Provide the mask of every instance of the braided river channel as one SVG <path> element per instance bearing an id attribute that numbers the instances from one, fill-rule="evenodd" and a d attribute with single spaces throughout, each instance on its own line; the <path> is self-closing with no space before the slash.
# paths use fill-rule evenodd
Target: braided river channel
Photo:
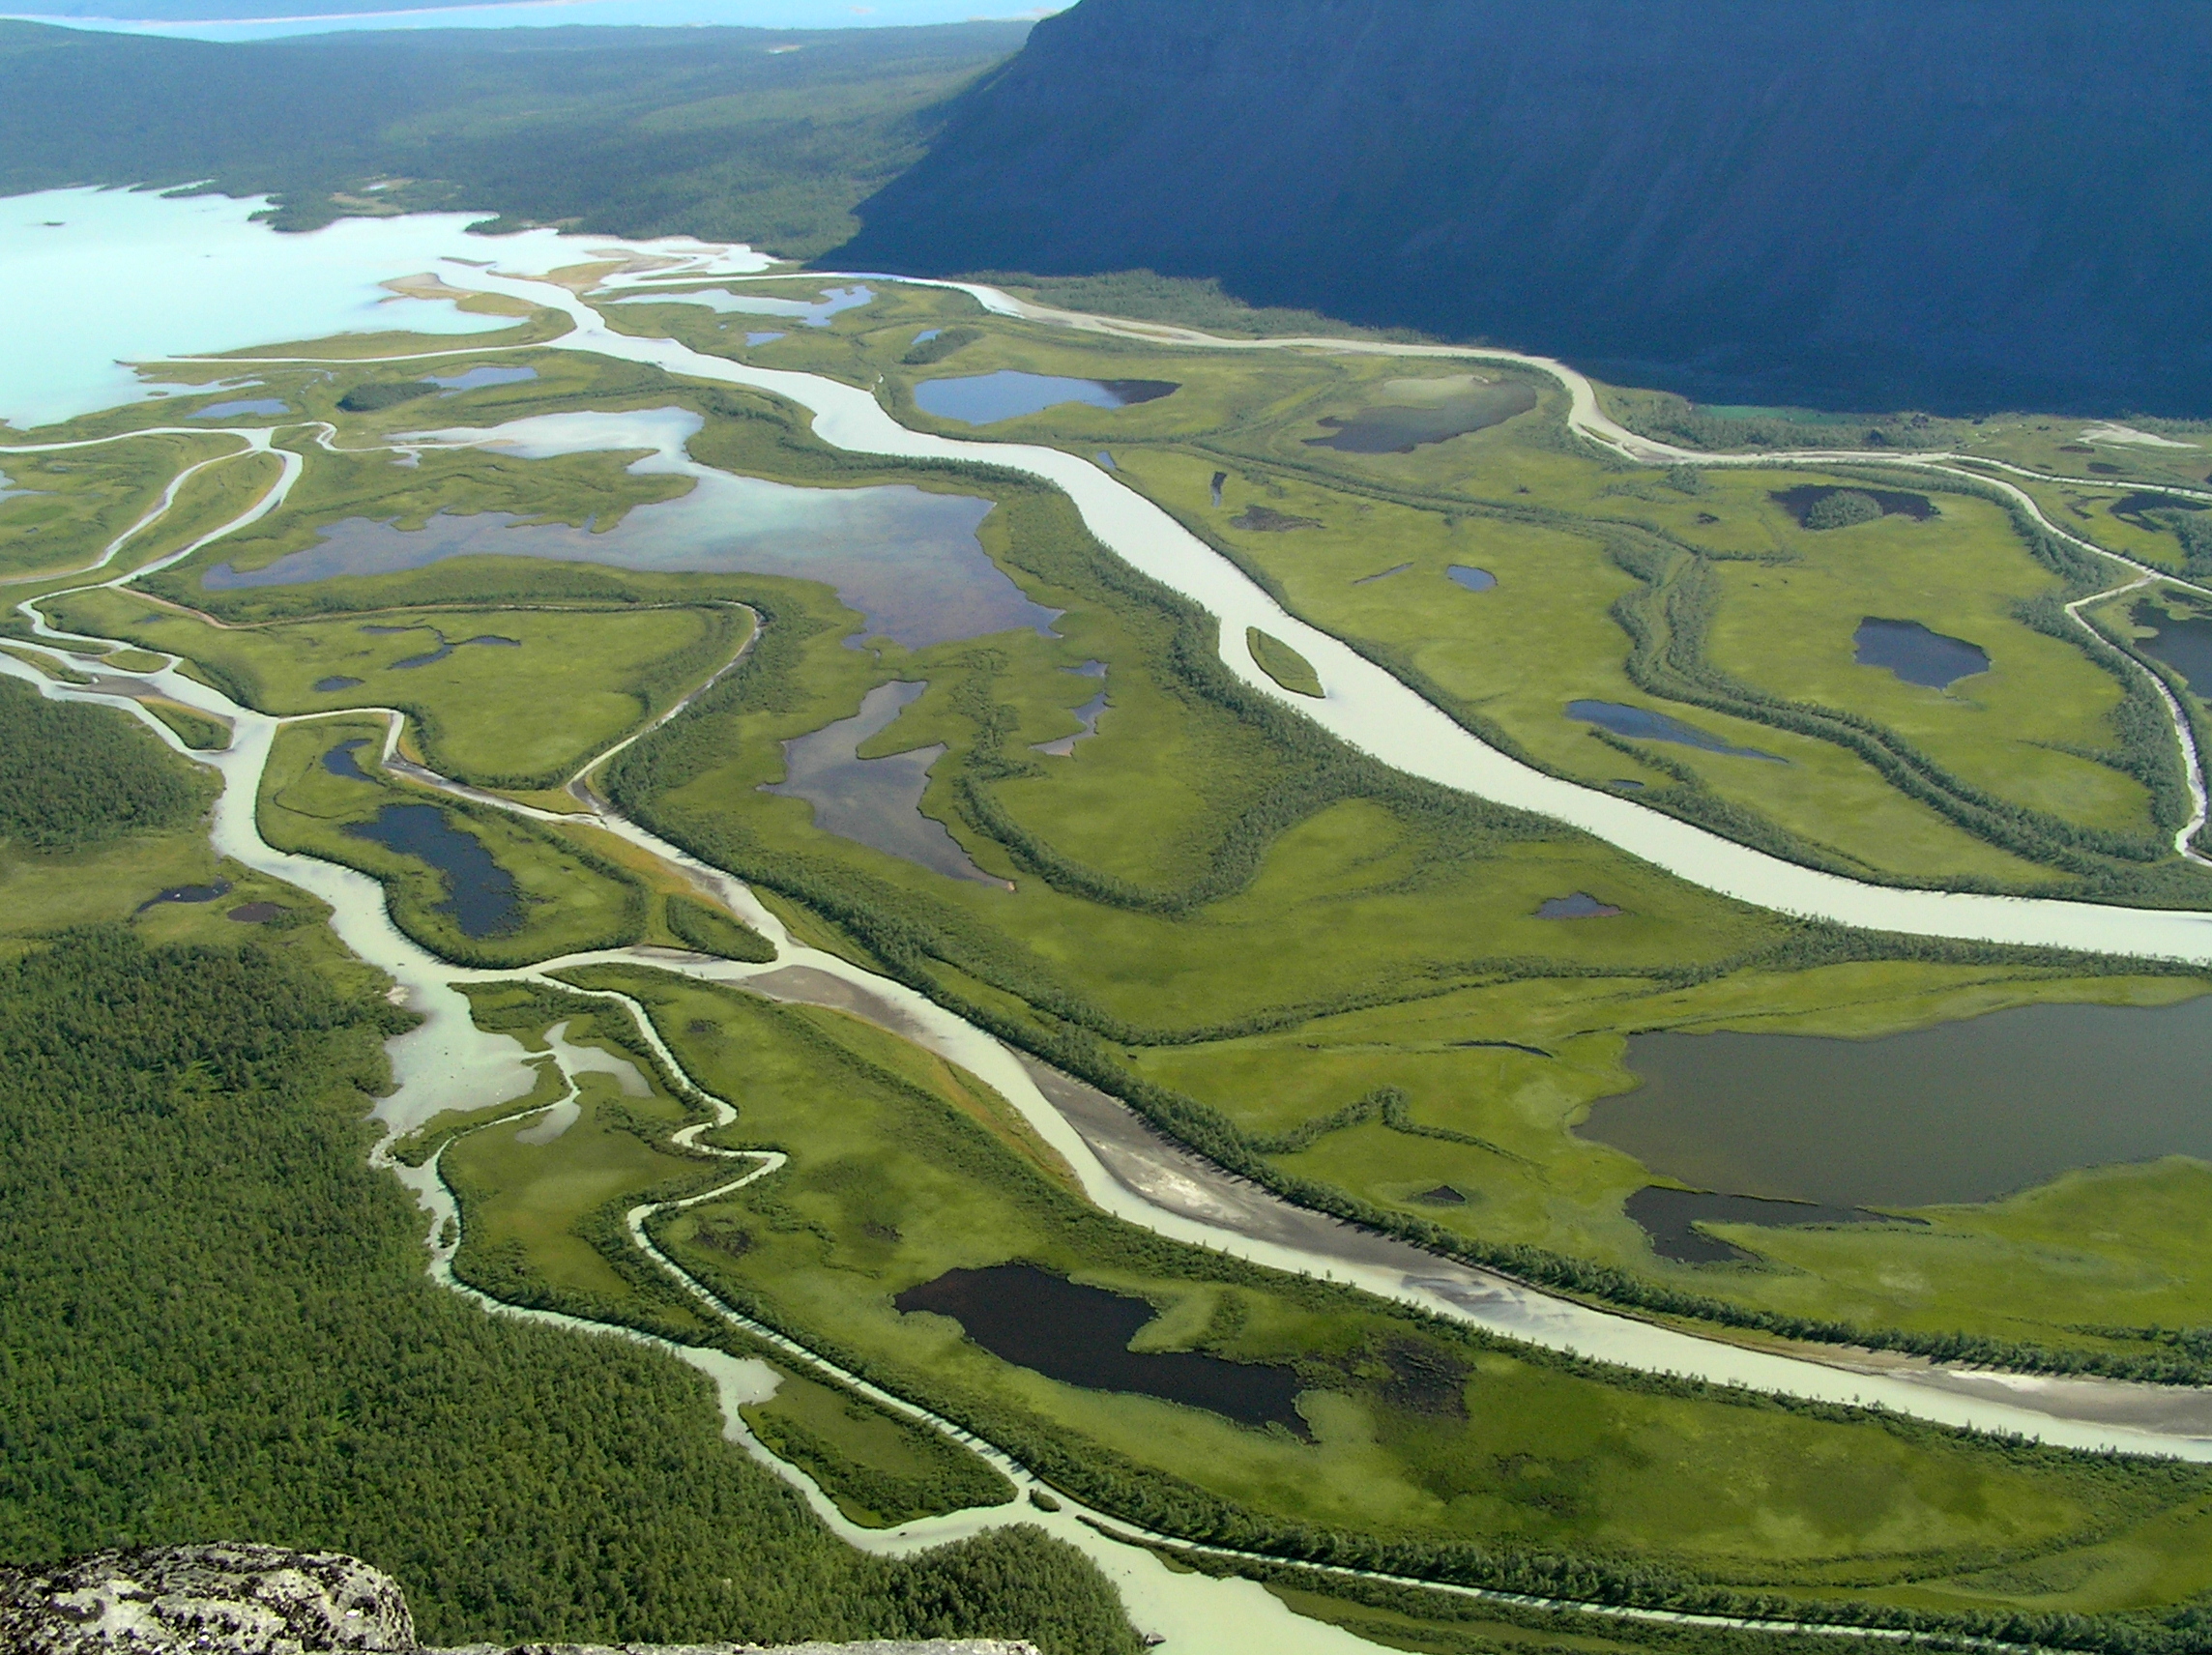
<path id="1" fill-rule="evenodd" d="M 421 949 L 393 925 L 379 885 L 361 873 L 268 846 L 253 820 L 259 778 L 281 720 L 237 705 L 169 662 L 140 673 L 105 666 L 90 685 L 54 682 L 3 654 L 0 668 L 50 696 L 130 708 L 173 747 L 180 743 L 133 699 L 154 691 L 232 724 L 226 750 L 189 754 L 224 777 L 211 830 L 217 852 L 329 902 L 337 933 L 424 1021 L 390 1044 L 396 1086 L 375 1111 L 392 1139 L 445 1110 L 486 1108 L 529 1093 L 538 1076 L 517 1040 L 476 1029 L 457 984 L 533 977 L 585 963 L 626 961 L 854 1012 L 962 1066 L 1007 1099 L 1073 1168 L 1091 1201 L 1122 1220 L 1274 1267 L 1333 1279 L 1510 1337 L 1620 1365 L 1825 1401 L 1876 1405 L 1949 1426 L 2026 1435 L 2068 1446 L 2212 1460 L 2212 1393 L 2194 1389 L 1961 1370 L 1838 1351 L 1829 1360 L 1746 1349 L 1592 1308 L 1294 1206 L 1159 1138 L 1115 1100 L 1016 1053 L 907 987 L 797 942 L 747 887 L 628 822 L 583 785 L 600 753 L 572 785 L 601 826 L 682 873 L 776 944 L 776 959 L 757 966 L 648 947 L 576 955 L 505 973 L 455 967 Z M 583 297 L 541 276 L 594 259 L 632 260 L 601 299 L 629 298 L 660 281 L 759 273 L 769 262 L 744 248 L 528 233 L 490 241 L 451 216 L 348 222 L 312 259 L 287 247 L 270 256 L 310 266 L 335 297 L 266 311 L 255 280 L 197 288 L 149 335 L 151 268 L 85 240 L 72 249 L 73 313 L 86 319 L 71 359 L 0 356 L 0 415 L 54 421 L 119 401 L 112 362 L 371 327 L 423 329 L 434 300 L 370 317 L 375 284 L 433 268 L 447 285 L 505 295 L 566 313 L 573 328 L 550 346 L 651 364 L 684 378 L 752 387 L 805 408 L 825 442 L 862 453 L 1016 467 L 1064 489 L 1102 544 L 1218 616 L 1221 658 L 1243 681 L 1404 771 L 1563 821 L 1703 886 L 1779 911 L 1883 930 L 2212 963 L 2212 915 L 1874 886 L 1795 866 L 1505 758 L 1339 641 L 1301 623 L 1169 516 L 1090 459 L 1047 448 L 939 437 L 903 428 L 866 389 L 704 355 L 672 340 L 617 333 Z M 1007 1523 L 1033 1523 L 1083 1549 L 1117 1582 L 1138 1626 L 1179 1650 L 1282 1655 L 1374 1648 L 1342 1630 L 1295 1615 L 1252 1582 L 1169 1570 L 1132 1526 L 1056 1493 L 1057 1510 L 1017 1502 L 878 1530 L 852 1524 L 803 1473 L 775 1460 L 747 1432 L 736 1407 L 772 1392 L 773 1372 L 714 1350 L 668 1348 L 715 1382 L 731 1439 L 800 1490 L 819 1518 L 856 1547 L 903 1553 Z M 118 253 L 148 240 L 161 216 L 189 205 L 205 234 L 231 249 L 257 202 L 182 203 L 67 190 L 3 204 L 25 221 L 67 220 L 81 207 L 113 227 Z M 1008 1455 L 736 1315 L 652 1246 L 641 1207 L 629 1216 L 632 1240 L 713 1312 L 789 1357 L 961 1440 L 1030 1493 L 1043 1485 Z M 453 1280 L 458 1216 L 436 1168 L 406 1169 L 380 1147 L 376 1157 L 414 1191 L 426 1212 L 431 1275 L 497 1314 L 546 1316 L 495 1302 Z M 182 560 L 277 508 L 305 467 L 259 424 L 237 428 L 241 450 L 276 454 L 282 477 L 242 514 L 161 562 Z M 1247 626 L 1288 641 L 1314 664 L 1326 692 L 1321 700 L 1282 692 L 1248 656 Z M 1599 415 L 1587 383 L 1562 365 L 1526 357 L 1570 391 L 1580 430 L 1642 461 L 1672 456 Z M 1321 348 L 1499 358 L 1508 354 L 1346 341 L 1223 341 L 1175 331 L 1174 343 L 1228 349 Z M 387 712 L 386 764 L 408 779 L 533 817 L 544 812 L 451 783 L 397 757 L 400 714 Z M 990 288 L 969 288 L 988 310 L 1112 333 L 1112 321 L 1038 311 Z M 665 1065 L 719 1121 L 741 1118 L 691 1083 L 636 1006 L 629 1008 Z M 734 1183 L 773 1174 L 780 1156 L 728 1152 Z M 84 583 L 123 585 L 152 565 L 119 575 L 92 566 Z M 335 235 L 280 236 L 249 230 L 272 247 Z M 20 607 L 42 634 L 58 639 L 32 601 Z M 1700 1617 L 1604 1608 L 1668 1621 Z M 0 267 L 0 295 L 24 287 Z"/>

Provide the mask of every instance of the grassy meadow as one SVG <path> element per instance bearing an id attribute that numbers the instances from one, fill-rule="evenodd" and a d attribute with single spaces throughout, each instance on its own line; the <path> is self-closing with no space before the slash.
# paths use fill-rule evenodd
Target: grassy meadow
<path id="1" fill-rule="evenodd" d="M 1526 1582 L 1561 1549 L 1644 1602 L 1699 1581 L 1732 1589 L 1877 1597 L 1949 1610 L 2101 1612 L 2152 1606 L 2199 1572 L 2197 1473 L 2005 1447 L 1834 1409 L 1793 1408 L 1517 1350 L 1322 1283 L 1277 1275 L 1130 1231 L 1083 1205 L 1060 1166 L 1005 1105 L 969 1077 L 843 1014 L 784 1005 L 645 969 L 596 967 L 571 973 L 579 988 L 617 989 L 641 1001 L 689 1074 L 741 1106 L 715 1143 L 783 1149 L 792 1162 L 770 1179 L 654 1221 L 657 1242 L 731 1304 L 1010 1447 L 1068 1492 L 1175 1531 L 1317 1555 L 1386 1556 L 1463 1578 Z M 618 1214 L 633 1204 L 709 1188 L 728 1172 L 652 1145 L 685 1116 L 670 1099 L 622 1099 L 598 1087 L 576 1124 L 544 1145 L 509 1122 L 456 1139 L 444 1159 L 469 1213 L 458 1268 L 496 1291 L 649 1325 L 692 1310 L 625 1255 Z M 946 1318 L 894 1309 L 895 1294 L 944 1272 L 1012 1260 L 1150 1302 L 1156 1313 L 1134 1346 L 1295 1367 L 1303 1432 L 1239 1425 L 1201 1408 L 1055 1381 L 986 1353 Z M 894 1457 L 885 1420 L 814 1381 L 751 1411 L 799 1423 L 831 1469 Z M 518 987 L 505 1002 L 478 997 L 499 1028 L 567 1019 L 635 1051 L 613 1011 L 579 1018 L 575 1002 Z M 2037 1575 L 2072 1582 L 2062 1591 L 2018 1583 Z"/>

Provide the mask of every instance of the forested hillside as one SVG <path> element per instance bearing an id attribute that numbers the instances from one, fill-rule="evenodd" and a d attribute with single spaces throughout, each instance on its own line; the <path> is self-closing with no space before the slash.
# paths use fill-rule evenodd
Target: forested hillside
<path id="1" fill-rule="evenodd" d="M 680 234 L 743 240 L 794 257 L 821 251 L 853 233 L 849 208 L 920 156 L 945 100 L 1019 46 L 1027 26 L 1016 22 L 815 32 L 708 28 L 393 31 L 232 44 L 111 35 L 0 21 L 0 194 L 75 184 L 174 185 L 204 180 L 232 194 L 278 193 L 281 228 L 306 228 L 343 212 L 456 208 L 634 236 Z"/>
<path id="2" fill-rule="evenodd" d="M 2182 0 L 2090 8 L 2068 0 L 1089 0 L 1037 26 L 1020 58 L 964 98 L 928 158 L 861 208 L 865 231 L 834 258 L 862 268 L 1067 274 L 1136 269 L 1222 280 L 1238 298 L 1573 356 L 1624 383 L 1658 384 L 1720 402 L 1791 401 L 1860 408 L 2030 406 L 2203 414 L 2212 400 L 2212 7 Z"/>

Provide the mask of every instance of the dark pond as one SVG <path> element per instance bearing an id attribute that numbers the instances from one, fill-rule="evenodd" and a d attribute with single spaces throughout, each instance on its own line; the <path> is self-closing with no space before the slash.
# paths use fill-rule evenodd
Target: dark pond
<path id="1" fill-rule="evenodd" d="M 1427 1205 L 1458 1205 L 1467 1204 L 1467 1196 L 1450 1185 L 1441 1185 L 1415 1195 L 1411 1199 Z"/>
<path id="2" fill-rule="evenodd" d="M 1693 1186 L 1846 1206 L 1980 1202 L 2046 1181 L 2071 1169 L 2177 1155 L 2212 1157 L 2212 997 L 2161 1008 L 2051 1004 L 2012 1009 L 1921 1031 L 1868 1040 L 1739 1032 L 1638 1034 L 1627 1042 L 1626 1064 L 1644 1082 L 1638 1089 L 1598 1101 L 1580 1132 L 1636 1156 L 1656 1171 Z"/>
<path id="3" fill-rule="evenodd" d="M 1060 612 L 1033 602 L 984 551 L 975 534 L 993 502 L 899 485 L 808 489 L 721 472 L 691 462 L 682 446 L 702 424 L 698 415 L 669 408 L 627 415 L 583 414 L 535 417 L 493 428 L 510 434 L 509 450 L 525 459 L 612 448 L 658 449 L 631 466 L 634 474 L 687 476 L 693 487 L 681 498 L 630 509 L 612 530 L 530 523 L 509 512 L 436 513 L 420 531 L 400 531 L 393 522 L 357 517 L 319 527 L 320 543 L 244 573 L 223 562 L 201 575 L 209 591 L 304 584 L 342 576 L 397 572 L 470 555 L 522 556 L 664 572 L 751 572 L 829 582 L 865 620 L 865 635 L 883 635 L 913 648 L 1027 626 L 1048 636 Z"/>
<path id="4" fill-rule="evenodd" d="M 449 896 L 433 908 L 449 915 L 465 937 L 480 939 L 512 932 L 520 923 L 521 913 L 516 883 L 473 834 L 453 828 L 443 810 L 431 804 L 386 804 L 372 822 L 346 825 L 345 834 L 370 841 L 427 863 L 445 876 Z"/>
<path id="5" fill-rule="evenodd" d="M 2162 526 L 2144 514 L 2156 510 L 2204 511 L 2212 508 L 2200 501 L 2182 496 L 2139 490 L 2110 502 L 2107 508 L 2110 514 L 2144 530 L 2155 530 Z"/>
<path id="6" fill-rule="evenodd" d="M 1630 792 L 1638 792 L 1645 790 L 1647 784 L 1641 780 L 1630 778 L 1613 778 L 1606 784 L 1615 789 Z"/>
<path id="7" fill-rule="evenodd" d="M 1873 1223 L 1923 1224 L 1921 1220 L 1895 1220 L 1860 1208 L 1650 1186 L 1633 1192 L 1624 1202 L 1624 1212 L 1645 1232 L 1655 1252 L 1667 1259 L 1693 1263 L 1725 1263 L 1750 1259 L 1750 1254 L 1694 1227 L 1700 1221 L 1779 1227 Z"/>
<path id="8" fill-rule="evenodd" d="M 265 923 L 280 917 L 285 912 L 283 907 L 272 901 L 257 901 L 241 905 L 229 911 L 226 916 L 230 920 L 245 923 Z"/>
<path id="9" fill-rule="evenodd" d="M 404 658 L 392 663 L 393 670 L 409 670 L 430 665 L 450 657 L 456 649 L 479 645 L 520 648 L 520 641 L 499 635 L 478 635 L 455 642 L 448 642 L 442 632 L 435 628 L 425 628 L 438 638 L 438 645 L 434 650 Z"/>
<path id="10" fill-rule="evenodd" d="M 1228 478 L 1228 473 L 1216 471 L 1211 477 L 1209 486 L 1212 506 L 1217 508 L 1223 506 L 1223 490 Z"/>
<path id="11" fill-rule="evenodd" d="M 1577 891 L 1565 896 L 1547 899 L 1541 903 L 1534 915 L 1539 918 L 1560 920 L 1614 916 L 1624 912 L 1617 907 L 1601 902 L 1586 892 Z"/>
<path id="12" fill-rule="evenodd" d="M 1485 592 L 1495 589 L 1498 583 L 1496 576 L 1489 571 L 1471 566 L 1452 565 L 1447 567 L 1446 573 L 1451 580 L 1471 592 Z"/>
<path id="13" fill-rule="evenodd" d="M 1417 406 L 1379 405 L 1364 410 L 1348 420 L 1332 416 L 1319 421 L 1330 434 L 1306 440 L 1306 445 L 1363 454 L 1401 453 L 1492 426 L 1533 408 L 1537 401 L 1536 390 L 1523 382 L 1511 381 L 1480 386 Z"/>
<path id="14" fill-rule="evenodd" d="M 976 867 L 942 823 L 921 813 L 920 806 L 930 769 L 946 749 L 939 743 L 886 757 L 860 759 L 857 747 L 888 728 L 904 709 L 926 690 L 926 682 L 893 682 L 869 690 L 857 714 L 783 743 L 787 778 L 762 787 L 761 792 L 804 799 L 812 806 L 814 827 L 951 877 L 1004 886 L 1005 883 Z"/>
<path id="15" fill-rule="evenodd" d="M 357 750 L 368 744 L 367 738 L 349 740 L 333 746 L 322 755 L 322 765 L 328 773 L 345 779 L 367 782 L 372 779 L 361 769 L 354 755 Z"/>
<path id="16" fill-rule="evenodd" d="M 1099 717 L 1109 705 L 1107 694 L 1103 691 L 1073 711 L 1083 727 L 1080 731 L 1050 741 L 1033 744 L 1033 750 L 1052 756 L 1072 757 L 1077 743 L 1096 734 Z"/>
<path id="17" fill-rule="evenodd" d="M 892 1302 L 901 1313 L 929 1312 L 958 1320 L 970 1339 L 998 1357 L 1061 1381 L 1091 1389 L 1141 1394 L 1206 1409 L 1255 1427 L 1279 1422 L 1303 1438 L 1311 1436 L 1293 1404 L 1302 1384 L 1294 1369 L 1236 1362 L 1195 1352 L 1132 1352 L 1127 1343 L 1158 1314 L 1148 1301 L 1071 1282 L 1030 1264 L 1013 1263 L 974 1270 L 956 1269 L 898 1294 Z"/>
<path id="18" fill-rule="evenodd" d="M 1230 522 L 1232 527 L 1249 532 L 1281 533 L 1323 526 L 1323 520 L 1280 511 L 1254 503 Z"/>
<path id="19" fill-rule="evenodd" d="M 1864 494 L 1879 504 L 1884 515 L 1901 514 L 1917 521 L 1930 520 L 1938 514 L 1934 502 L 1922 494 L 1854 485 L 1821 485 L 1806 484 L 1780 491 L 1770 491 L 1769 499 L 1784 508 L 1800 526 L 1804 526 L 1806 515 L 1815 505 L 1836 494 L 1848 492 Z"/>
<path id="20" fill-rule="evenodd" d="M 1412 563 L 1403 563 L 1376 573 L 1354 579 L 1351 584 L 1361 585 L 1380 581 L 1413 567 Z"/>
<path id="21" fill-rule="evenodd" d="M 360 686 L 364 681 L 357 678 L 342 676 L 331 676 L 316 681 L 312 686 L 315 691 L 321 693 L 335 693 Z"/>
<path id="22" fill-rule="evenodd" d="M 1856 663 L 1888 670 L 1903 681 L 1927 687 L 1945 688 L 1962 679 L 1988 672 L 1991 662 L 1985 651 L 1965 640 L 1933 631 L 1919 623 L 1868 617 L 1863 619 L 1854 634 Z"/>
<path id="23" fill-rule="evenodd" d="M 1179 389 L 1177 383 L 1146 380 L 1100 380 L 1043 375 L 1009 369 L 980 375 L 933 379 L 919 382 L 913 392 L 917 406 L 936 417 L 980 425 L 1035 413 L 1070 402 L 1105 409 L 1117 409 L 1159 399 Z"/>
<path id="24" fill-rule="evenodd" d="M 1570 701 L 1565 711 L 1570 718 L 1598 726 L 1622 737 L 1680 744 L 1729 756 L 1742 756 L 1780 764 L 1789 761 L 1757 749 L 1737 746 L 1706 732 L 1647 709 L 1594 700 Z"/>
<path id="25" fill-rule="evenodd" d="M 451 375 L 424 375 L 425 382 L 441 387 L 448 395 L 484 387 L 524 383 L 536 380 L 538 376 L 536 368 L 524 365 L 500 365 L 487 363 L 476 365 Z"/>
<path id="26" fill-rule="evenodd" d="M 227 893 L 233 887 L 227 880 L 218 879 L 211 885 L 188 885 L 165 888 L 139 905 L 135 912 L 140 913 L 158 905 L 174 903 L 196 904 L 211 902 Z"/>
<path id="27" fill-rule="evenodd" d="M 2136 648 L 2179 671 L 2193 692 L 2200 699 L 2212 698 L 2212 619 L 2200 617 L 2173 618 L 2148 598 L 2138 600 L 2130 616 L 2137 627 L 2154 629 L 2151 637 L 2136 640 Z"/>
<path id="28" fill-rule="evenodd" d="M 208 406 L 197 411 L 189 417 L 198 419 L 216 419 L 245 416 L 259 417 L 283 415 L 291 411 L 288 403 L 281 399 L 261 398 L 227 401 Z"/>

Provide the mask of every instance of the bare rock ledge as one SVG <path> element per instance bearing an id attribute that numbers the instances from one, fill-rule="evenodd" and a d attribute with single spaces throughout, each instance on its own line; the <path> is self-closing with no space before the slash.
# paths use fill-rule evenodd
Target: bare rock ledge
<path id="1" fill-rule="evenodd" d="M 381 1571 L 344 1554 L 241 1544 L 113 1550 L 47 1565 L 0 1568 L 0 1648 L 12 1655 L 308 1655 L 357 1651 L 371 1655 L 1038 1655 L 1030 1643 L 990 1640 L 807 1644 L 768 1651 L 752 1644 L 615 1645 L 479 1643 L 456 1650 L 425 1650 L 417 1641 L 411 1611 L 397 1583 Z"/>

